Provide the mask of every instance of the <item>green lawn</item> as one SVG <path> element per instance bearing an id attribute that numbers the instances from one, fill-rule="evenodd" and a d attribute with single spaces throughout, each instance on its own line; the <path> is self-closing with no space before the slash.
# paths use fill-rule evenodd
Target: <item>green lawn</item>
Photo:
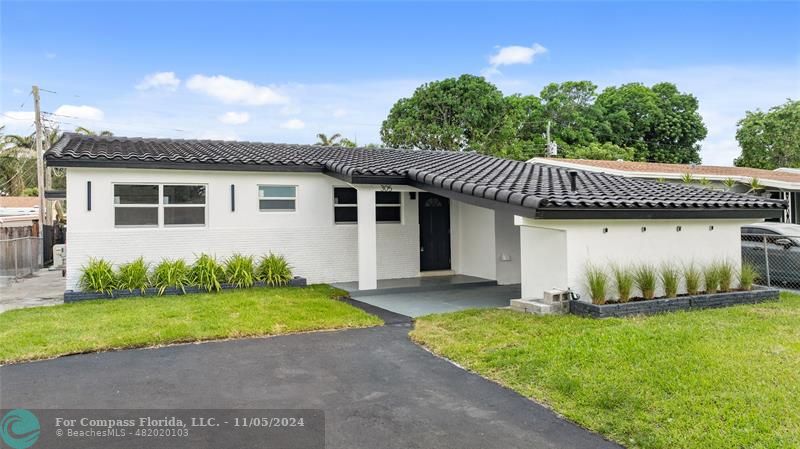
<path id="1" fill-rule="evenodd" d="M 712 310 L 675 313 L 649 317 L 598 320 L 571 316 L 540 317 L 504 310 L 474 310 L 419 318 L 411 338 L 437 353 L 540 402 L 546 403 L 559 413 L 628 447 L 657 448 L 800 448 L 800 295 L 784 295 L 779 302 Z"/>
<path id="2" fill-rule="evenodd" d="M 240 337 L 274 335 L 305 331 L 373 326 L 382 324 L 381 320 L 332 297 L 345 293 L 328 286 L 317 285 L 304 288 L 261 288 L 215 293 L 129 299 L 88 301 L 56 306 L 14 310 L 0 314 L 0 364 L 77 353 L 114 349 L 153 346 L 171 343 Z"/>

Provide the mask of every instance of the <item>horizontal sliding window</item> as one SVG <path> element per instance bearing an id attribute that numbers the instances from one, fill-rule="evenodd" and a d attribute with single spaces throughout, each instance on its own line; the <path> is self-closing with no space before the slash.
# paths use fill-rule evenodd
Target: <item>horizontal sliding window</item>
<path id="1" fill-rule="evenodd" d="M 296 186 L 274 185 L 261 185 L 259 188 L 259 211 L 296 211 Z"/>
<path id="2" fill-rule="evenodd" d="M 204 226 L 206 222 L 206 185 L 142 184 L 114 184 L 114 209 L 115 227 L 156 227 L 160 225 L 167 226 Z"/>
<path id="3" fill-rule="evenodd" d="M 114 208 L 115 226 L 126 227 L 126 226 L 149 227 L 153 227 L 158 226 L 159 190 L 159 185 L 116 184 L 114 187 Z"/>
<path id="4" fill-rule="evenodd" d="M 357 189 L 348 187 L 336 187 L 334 190 L 334 217 L 335 223 L 340 224 L 357 223 L 358 219 L 357 202 Z M 376 192 L 376 221 L 379 223 L 401 223 L 402 209 L 400 192 Z"/>

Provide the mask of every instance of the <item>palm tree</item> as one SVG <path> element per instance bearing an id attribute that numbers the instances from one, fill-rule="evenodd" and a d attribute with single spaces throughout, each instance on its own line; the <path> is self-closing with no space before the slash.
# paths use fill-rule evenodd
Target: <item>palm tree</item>
<path id="1" fill-rule="evenodd" d="M 28 136 L 12 135 L 3 136 L 0 148 L 0 188 L 9 195 L 18 196 L 22 194 L 26 187 L 35 185 L 35 168 L 36 164 L 35 151 L 35 143 L 34 134 Z"/>
<path id="2" fill-rule="evenodd" d="M 329 137 L 323 133 L 318 133 L 317 136 L 318 142 L 314 145 L 327 146 L 339 146 L 339 142 L 342 136 L 338 133 L 334 134 Z"/>
<path id="3" fill-rule="evenodd" d="M 82 134 L 89 136 L 110 137 L 114 136 L 112 132 L 108 130 L 102 130 L 98 133 L 88 129 L 82 126 L 78 126 L 74 131 L 77 133 Z"/>

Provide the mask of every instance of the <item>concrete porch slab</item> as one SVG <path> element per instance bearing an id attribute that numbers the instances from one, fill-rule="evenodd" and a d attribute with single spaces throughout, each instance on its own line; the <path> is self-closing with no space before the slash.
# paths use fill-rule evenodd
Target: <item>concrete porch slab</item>
<path id="1" fill-rule="evenodd" d="M 477 286 L 468 284 L 453 286 L 443 290 L 419 290 L 407 292 L 384 293 L 359 296 L 359 301 L 406 316 L 415 317 L 436 313 L 443 313 L 475 308 L 489 308 L 508 307 L 512 298 L 518 298 L 521 294 L 521 285 L 491 285 Z"/>
<path id="2" fill-rule="evenodd" d="M 475 287 L 484 286 L 496 286 L 496 281 L 473 276 L 461 275 L 428 276 L 424 276 L 412 278 L 390 279 L 377 280 L 378 288 L 369 290 L 358 290 L 358 282 L 347 282 L 330 284 L 334 287 L 347 291 L 351 297 L 357 297 L 401 293 L 409 293 L 419 291 L 436 291 L 467 286 Z"/>

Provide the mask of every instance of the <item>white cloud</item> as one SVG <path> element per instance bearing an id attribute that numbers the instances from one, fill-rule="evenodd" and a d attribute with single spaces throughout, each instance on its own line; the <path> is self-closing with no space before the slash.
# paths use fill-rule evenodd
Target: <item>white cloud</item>
<path id="1" fill-rule="evenodd" d="M 62 105 L 54 111 L 54 114 L 73 118 L 91 120 L 99 121 L 104 119 L 104 112 L 101 110 L 95 107 L 84 105 L 77 106 L 75 105 Z"/>
<path id="2" fill-rule="evenodd" d="M 136 85 L 136 89 L 141 90 L 147 90 L 160 88 L 164 88 L 168 90 L 174 90 L 179 86 L 181 81 L 174 72 L 157 72 L 146 75 L 140 83 Z"/>
<path id="3" fill-rule="evenodd" d="M 12 91 L 13 94 L 16 95 L 20 95 L 24 93 L 25 92 L 21 89 L 17 88 L 13 88 Z"/>
<path id="4" fill-rule="evenodd" d="M 548 50 L 538 43 L 534 43 L 531 47 L 518 46 L 514 45 L 505 47 L 500 47 L 496 53 L 489 57 L 489 62 L 492 67 L 496 68 L 503 65 L 526 64 L 531 64 L 534 60 L 536 56 L 546 53 Z"/>
<path id="5" fill-rule="evenodd" d="M 239 135 L 235 133 L 222 131 L 215 131 L 204 131 L 197 135 L 197 138 L 207 140 L 218 140 L 233 141 L 240 140 Z"/>
<path id="6" fill-rule="evenodd" d="M 250 121 L 250 114 L 246 112 L 238 112 L 230 111 L 218 116 L 218 120 L 223 123 L 227 124 L 236 125 L 244 124 Z"/>
<path id="7" fill-rule="evenodd" d="M 350 112 L 346 109 L 342 108 L 336 108 L 332 113 L 333 117 L 337 118 L 341 118 L 346 116 Z"/>
<path id="8" fill-rule="evenodd" d="M 278 92 L 275 87 L 257 85 L 247 81 L 234 79 L 220 75 L 215 76 L 193 75 L 186 84 L 189 89 L 200 92 L 220 100 L 225 103 L 232 104 L 240 104 L 257 106 L 271 104 L 283 104 L 287 102 L 288 98 Z"/>
<path id="9" fill-rule="evenodd" d="M 305 123 L 299 119 L 295 118 L 286 121 L 280 124 L 280 128 L 284 129 L 297 130 L 305 128 Z"/>

